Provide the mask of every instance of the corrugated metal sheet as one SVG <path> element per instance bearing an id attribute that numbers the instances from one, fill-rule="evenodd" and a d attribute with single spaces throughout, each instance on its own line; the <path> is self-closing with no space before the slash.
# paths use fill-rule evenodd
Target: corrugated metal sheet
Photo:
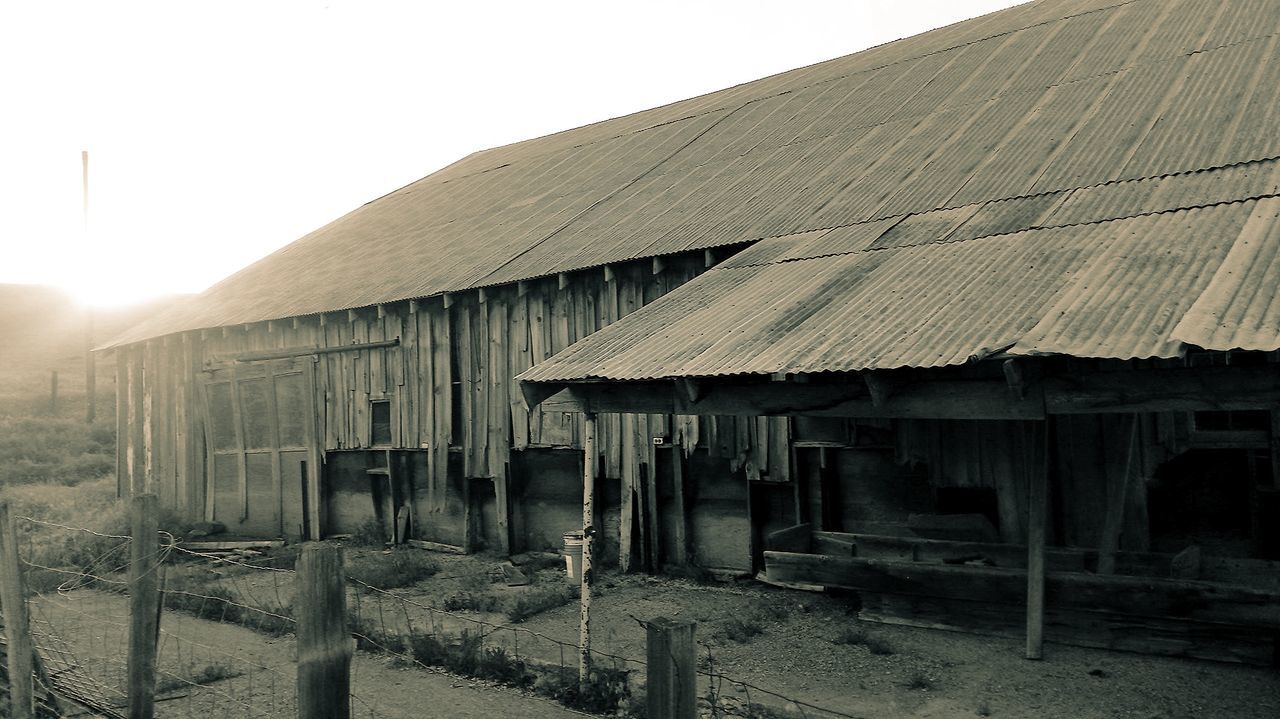
<path id="1" fill-rule="evenodd" d="M 1216 350 L 1242 349 L 1251 350 L 1273 350 L 1280 347 L 1280 198 L 1271 198 L 1257 203 L 1225 260 L 1221 263 L 1207 287 L 1172 332 L 1173 339 L 1193 345 Z"/>
<path id="2" fill-rule="evenodd" d="M 974 239 L 855 251 L 842 255 L 747 266 L 718 267 L 521 375 L 528 381 L 635 380 L 663 377 L 839 371 L 956 365 L 1008 348 L 1014 354 L 1067 353 L 1078 356 L 1120 358 L 1177 356 L 1183 339 L 1174 332 L 1195 302 L 1202 316 L 1240 318 L 1227 329 L 1208 323 L 1234 347 L 1242 334 L 1267 350 L 1280 346 L 1280 305 L 1274 290 L 1280 280 L 1280 198 L 1163 212 L 1088 224 L 1035 229 Z M 1240 292 L 1237 279 L 1223 279 L 1233 265 L 1249 269 L 1249 292 Z M 1217 284 L 1236 291 L 1216 291 Z"/>
<path id="3" fill-rule="evenodd" d="M 120 343 L 183 330 L 303 315 L 474 288 L 638 258 L 803 233 L 962 206 L 982 208 L 989 201 L 1087 188 L 1110 181 L 1200 170 L 1280 155 L 1280 3 L 1251 0 L 1072 0 L 1034 2 L 840 58 L 673 104 L 477 154 L 360 208 L 124 335 Z"/>

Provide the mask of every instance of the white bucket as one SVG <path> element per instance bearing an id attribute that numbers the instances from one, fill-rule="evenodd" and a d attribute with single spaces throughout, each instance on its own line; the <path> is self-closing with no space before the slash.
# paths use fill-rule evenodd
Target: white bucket
<path id="1" fill-rule="evenodd" d="M 564 547 L 562 552 L 565 560 L 567 577 L 571 582 L 576 583 L 580 582 L 583 542 L 583 533 L 579 530 L 564 533 L 563 538 Z"/>

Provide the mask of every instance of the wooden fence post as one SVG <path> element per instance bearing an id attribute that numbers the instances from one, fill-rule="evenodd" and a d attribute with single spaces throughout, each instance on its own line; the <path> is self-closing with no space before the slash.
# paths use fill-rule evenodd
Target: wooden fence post
<path id="1" fill-rule="evenodd" d="M 594 413 L 586 413 L 583 434 L 583 530 L 580 589 L 579 684 L 584 687 L 589 681 L 591 661 L 590 650 L 590 611 L 593 574 L 592 564 L 594 503 L 594 485 L 597 460 L 595 442 L 597 417 Z"/>
<path id="2" fill-rule="evenodd" d="M 646 682 L 647 716 L 668 719 L 695 719 L 697 715 L 697 685 L 694 636 L 696 625 L 694 621 L 659 617 L 647 622 L 647 678 Z"/>
<path id="3" fill-rule="evenodd" d="M 11 705 L 9 715 L 17 719 L 32 719 L 35 715 L 34 682 L 34 650 L 29 628 L 29 618 L 20 564 L 16 532 L 9 513 L 8 502 L 0 503 L 0 536 L 3 542 L 3 550 L 0 554 L 0 608 L 3 612 L 3 623 L 6 642 L 9 691 Z"/>
<path id="4" fill-rule="evenodd" d="M 296 565 L 295 593 L 297 628 L 297 698 L 298 716 L 302 719 L 350 719 L 350 667 L 353 651 L 351 637 L 345 625 L 345 588 L 342 553 L 338 546 L 314 543 L 305 545 Z"/>
<path id="5" fill-rule="evenodd" d="M 160 544 L 158 528 L 158 502 L 155 494 L 137 494 L 131 501 L 131 542 L 128 580 L 130 613 L 128 659 L 127 671 L 128 683 L 127 689 L 130 719 L 151 719 L 154 715 L 154 698 L 156 679 L 156 665 L 160 615 Z"/>

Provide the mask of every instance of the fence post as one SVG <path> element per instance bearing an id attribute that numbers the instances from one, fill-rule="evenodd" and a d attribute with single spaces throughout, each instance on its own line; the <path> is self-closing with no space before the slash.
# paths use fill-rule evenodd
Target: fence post
<path id="1" fill-rule="evenodd" d="M 342 555 L 339 546 L 317 543 L 306 544 L 296 564 L 295 594 L 297 627 L 297 698 L 298 716 L 302 719 L 350 719 L 350 667 L 353 651 L 351 637 L 345 625 L 345 587 Z"/>
<path id="2" fill-rule="evenodd" d="M 128 582 L 130 611 L 128 661 L 127 667 L 129 715 L 130 719 L 151 719 L 154 715 L 154 698 L 156 679 L 156 665 L 160 615 L 160 544 L 158 528 L 158 502 L 155 494 L 138 494 L 131 499 L 131 540 Z"/>
<path id="3" fill-rule="evenodd" d="M 697 685 L 694 636 L 696 625 L 694 621 L 658 617 L 647 622 L 647 676 L 646 680 L 647 716 L 668 719 L 697 719 Z"/>
<path id="4" fill-rule="evenodd" d="M 595 444 L 596 414 L 588 412 L 584 415 L 583 448 L 583 536 L 580 581 L 579 671 L 579 687 L 584 687 L 589 683 L 591 663 L 590 642 L 590 614 L 593 577 L 592 558 L 593 547 L 594 489 L 597 456 Z"/>
<path id="5" fill-rule="evenodd" d="M 0 608 L 3 612 L 5 638 L 7 642 L 7 664 L 11 710 L 8 715 L 18 719 L 32 719 L 35 715 L 34 682 L 34 650 L 29 628 L 29 618 L 20 564 L 16 532 L 9 513 L 8 502 L 0 503 L 0 536 L 3 542 L 3 550 L 0 556 Z"/>

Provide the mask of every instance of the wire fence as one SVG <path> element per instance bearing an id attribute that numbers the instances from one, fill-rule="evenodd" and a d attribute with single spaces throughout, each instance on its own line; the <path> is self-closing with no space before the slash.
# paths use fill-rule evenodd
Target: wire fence
<path id="1" fill-rule="evenodd" d="M 162 531 L 158 549 L 148 557 L 148 570 L 163 573 L 157 660 L 156 716 L 179 719 L 215 716 L 297 717 L 297 660 L 291 637 L 297 628 L 293 615 L 295 572 L 254 558 L 187 548 Z M 591 682 L 578 685 L 578 645 L 523 626 L 494 622 L 439 607 L 413 597 L 348 577 L 347 600 L 348 628 L 359 650 L 380 654 L 393 665 L 487 680 L 537 692 L 584 712 L 616 714 L 643 693 L 648 667 L 645 660 L 593 648 Z M 102 717 L 124 717 L 127 704 L 127 651 L 130 624 L 127 574 L 131 539 L 19 516 L 26 543 L 20 553 L 27 568 L 32 631 L 45 690 Z M 700 714 L 712 717 L 856 717 L 725 674 L 706 644 L 701 644 L 697 670 Z M 351 715 L 373 719 L 396 715 L 380 692 L 360 693 L 360 662 L 353 663 Z"/>

